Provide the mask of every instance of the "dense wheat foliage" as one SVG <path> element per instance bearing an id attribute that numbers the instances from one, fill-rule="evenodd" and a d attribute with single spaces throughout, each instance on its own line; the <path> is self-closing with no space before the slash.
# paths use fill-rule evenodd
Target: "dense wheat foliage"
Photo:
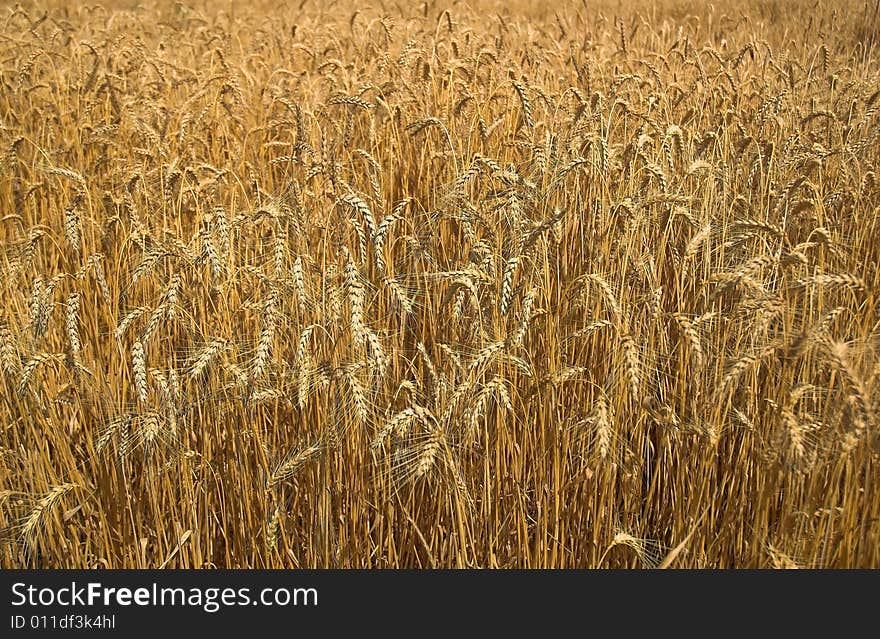
<path id="1" fill-rule="evenodd" d="M 615 3 L 443 3 L 304 2 L 284 9 L 233 4 L 9 5 L 0 10 L 0 187 L 2 295 L 0 329 L 0 559 L 11 567 L 880 567 L 880 270 L 880 110 L 875 7 L 858 2 L 655 3 L 635 11 Z"/>

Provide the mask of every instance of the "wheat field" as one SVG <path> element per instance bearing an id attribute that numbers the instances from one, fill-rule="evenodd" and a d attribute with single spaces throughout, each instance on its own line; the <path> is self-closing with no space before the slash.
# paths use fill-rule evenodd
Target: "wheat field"
<path id="1" fill-rule="evenodd" d="M 796 2 L 571 2 L 558 7 L 532 0 L 412 3 L 300 1 L 282 8 L 266 3 L 124 2 L 73 7 L 51 2 L 8 4 L 0 8 L 0 309 L 0 558 L 4 567 L 168 568 L 849 568 L 880 567 L 880 295 L 878 4 L 858 1 Z"/>

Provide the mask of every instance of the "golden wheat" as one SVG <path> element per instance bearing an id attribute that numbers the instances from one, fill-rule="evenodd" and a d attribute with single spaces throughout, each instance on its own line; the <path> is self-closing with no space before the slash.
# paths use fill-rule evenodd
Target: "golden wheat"
<path id="1" fill-rule="evenodd" d="M 4 299 L 0 321 L 0 562 L 5 567 L 399 567 L 880 567 L 878 424 L 880 417 L 880 217 L 880 91 L 875 21 L 860 19 L 860 0 L 701 3 L 660 0 L 645 8 L 602 0 L 553 8 L 533 0 L 376 6 L 360 0 L 282 8 L 261 0 L 240 11 L 153 0 L 132 6 L 72 7 L 50 0 L 32 0 L 0 10 L 0 159 L 0 264 Z"/>

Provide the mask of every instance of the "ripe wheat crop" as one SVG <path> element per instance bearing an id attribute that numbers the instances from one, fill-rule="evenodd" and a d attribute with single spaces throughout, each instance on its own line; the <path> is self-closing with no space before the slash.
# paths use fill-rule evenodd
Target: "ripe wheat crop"
<path id="1" fill-rule="evenodd" d="M 272 3 L 121 2 L 75 8 L 41 0 L 0 8 L 0 560 L 4 567 L 602 567 L 880 567 L 880 181 L 880 88 L 877 7 L 856 0 L 748 2 L 567 3 L 558 8 L 534 0 L 402 3 L 305 1 L 281 8 Z"/>

